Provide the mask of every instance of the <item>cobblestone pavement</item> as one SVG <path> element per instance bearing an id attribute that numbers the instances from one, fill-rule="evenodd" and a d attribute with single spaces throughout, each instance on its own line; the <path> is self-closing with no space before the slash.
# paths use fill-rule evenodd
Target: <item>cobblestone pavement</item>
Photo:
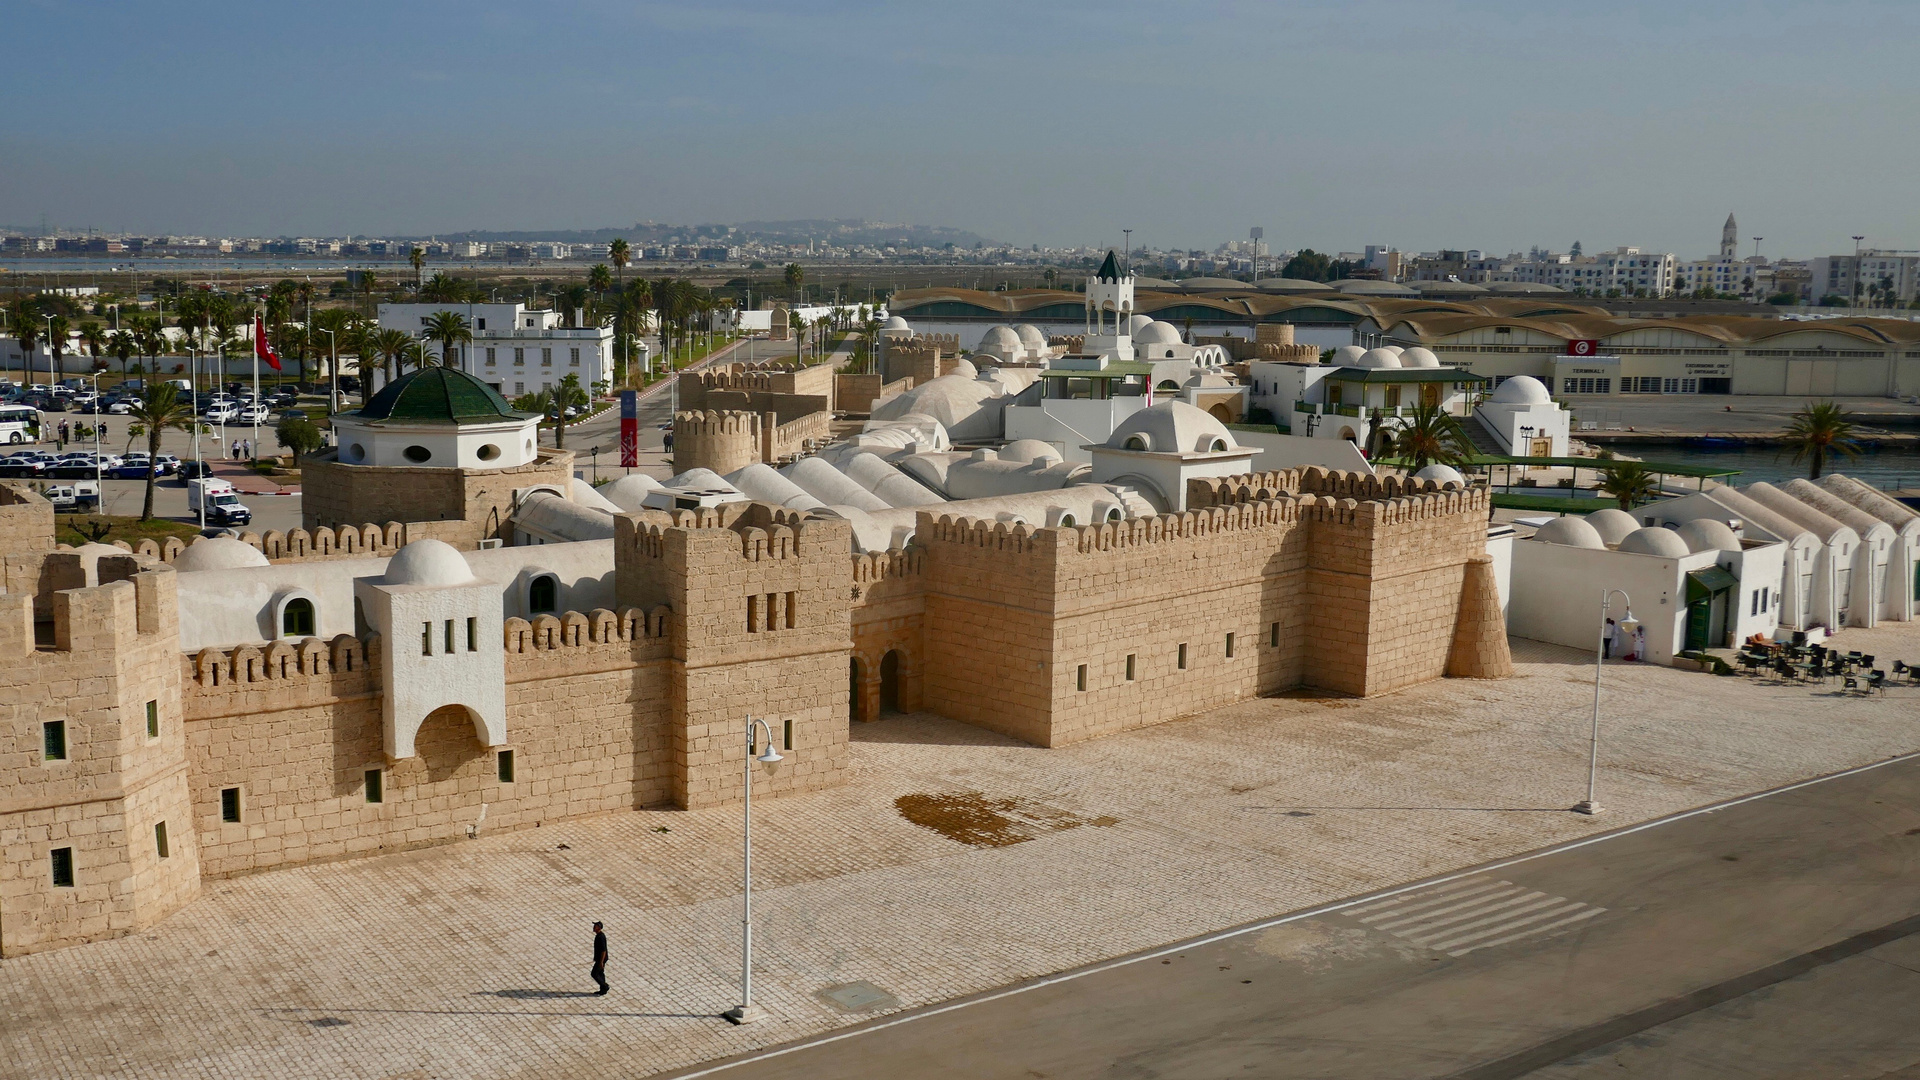
<path id="1" fill-rule="evenodd" d="M 716 1018 L 737 999 L 739 812 L 633 812 L 492 835 L 456 845 L 210 883 L 201 900 L 154 928 L 129 938 L 0 962 L 0 1076 L 538 1078 L 648 1074 L 801 1037 L 876 1015 L 845 1011 L 822 992 L 863 981 L 911 1008 L 1896 754 L 1920 745 L 1920 688 L 1867 697 L 1623 664 L 1608 668 L 1599 820 L 1566 812 L 1584 794 L 1591 663 L 1571 649 L 1517 642 L 1518 677 L 1504 682 L 1439 682 L 1368 702 L 1294 697 L 1249 701 L 1202 716 L 1064 749 L 1040 750 L 934 717 L 897 717 L 856 728 L 854 781 L 838 790 L 763 803 L 756 813 L 756 997 L 772 1018 L 741 1029 Z M 1841 634 L 1839 646 L 1920 661 L 1920 629 L 1901 627 Z M 586 997 L 592 919 L 609 924 L 612 995 Z"/>

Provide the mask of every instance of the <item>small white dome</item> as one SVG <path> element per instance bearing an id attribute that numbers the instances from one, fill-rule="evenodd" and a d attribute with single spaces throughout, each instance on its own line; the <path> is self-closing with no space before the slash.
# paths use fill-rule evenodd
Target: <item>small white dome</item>
<path id="1" fill-rule="evenodd" d="M 1616 546 L 1629 535 L 1641 527 L 1640 523 L 1630 514 L 1616 508 L 1609 507 L 1587 515 L 1586 519 L 1596 530 L 1607 545 Z"/>
<path id="2" fill-rule="evenodd" d="M 1672 530 L 1658 527 L 1649 527 L 1639 529 L 1625 537 L 1618 545 L 1618 550 L 1667 558 L 1678 558 L 1690 553 L 1687 542 Z"/>
<path id="3" fill-rule="evenodd" d="M 1354 345 L 1336 347 L 1328 363 L 1337 366 L 1357 366 L 1361 358 L 1366 354 L 1367 350 Z"/>
<path id="4" fill-rule="evenodd" d="M 911 329 L 907 321 L 902 317 L 896 315 L 889 318 L 882 329 L 886 330 L 909 330 Z"/>
<path id="5" fill-rule="evenodd" d="M 1400 354 L 1402 366 L 1410 368 L 1437 368 L 1442 366 L 1437 355 L 1427 348 L 1417 346 L 1405 350 Z"/>
<path id="6" fill-rule="evenodd" d="M 999 448 L 998 455 L 999 460 L 1022 462 L 1031 462 L 1047 459 L 1057 462 L 1062 460 L 1060 451 L 1050 444 L 1039 440 L 1031 439 L 1021 439 L 1010 442 Z"/>
<path id="7" fill-rule="evenodd" d="M 1393 344 L 1387 344 L 1378 347 L 1381 349 L 1392 353 L 1397 356 L 1402 355 L 1406 351 L 1404 347 Z"/>
<path id="8" fill-rule="evenodd" d="M 406 545 L 388 563 L 383 581 L 388 585 L 429 586 L 448 586 L 468 584 L 474 580 L 469 566 L 457 550 L 445 542 L 432 539 L 422 539 Z"/>
<path id="9" fill-rule="evenodd" d="M 1149 316 L 1142 314 L 1136 314 L 1129 317 L 1127 321 L 1127 332 L 1129 336 L 1137 336 L 1141 330 L 1150 325 L 1155 321 Z"/>
<path id="10" fill-rule="evenodd" d="M 1192 405 L 1176 400 L 1163 402 L 1135 412 L 1118 425 L 1103 445 L 1117 449 L 1143 450 L 1156 453 L 1211 453 L 1233 450 L 1238 448 L 1228 429 L 1210 414 Z"/>
<path id="11" fill-rule="evenodd" d="M 644 473 L 633 473 L 612 482 L 599 491 L 602 496 L 619 507 L 625 512 L 638 512 L 644 509 L 645 495 L 662 487 L 659 481 Z"/>
<path id="12" fill-rule="evenodd" d="M 1529 376 L 1520 375 L 1506 379 L 1492 394 L 1491 402 L 1503 404 L 1546 404 L 1551 402 L 1551 394 L 1539 380 Z"/>
<path id="13" fill-rule="evenodd" d="M 1675 532 L 1685 542 L 1690 552 L 1733 550 L 1741 550 L 1740 542 L 1732 530 L 1726 523 L 1709 518 L 1699 518 L 1683 523 Z"/>
<path id="14" fill-rule="evenodd" d="M 1003 325 L 997 325 L 987 329 L 973 351 L 977 353 L 991 353 L 1004 360 L 1011 359 L 1020 354 L 1023 348 L 1018 334 L 1010 327 Z"/>
<path id="15" fill-rule="evenodd" d="M 228 537 L 198 539 L 178 554 L 172 564 L 177 572 L 189 572 L 267 566 L 270 562 L 259 550 L 237 539 Z"/>
<path id="16" fill-rule="evenodd" d="M 1155 321 L 1150 321 L 1132 335 L 1135 345 L 1177 344 L 1181 342 L 1179 331 L 1169 323 Z"/>
<path id="17" fill-rule="evenodd" d="M 948 374 L 958 375 L 965 378 L 978 378 L 979 370 L 975 364 L 964 358 L 957 358 Z"/>
<path id="18" fill-rule="evenodd" d="M 1365 352 L 1353 366 L 1374 369 L 1400 368 L 1402 366 L 1399 355 L 1384 348 L 1377 348 Z"/>
<path id="19" fill-rule="evenodd" d="M 1413 474 L 1414 479 L 1435 481 L 1445 484 L 1458 484 L 1464 487 L 1466 482 L 1462 474 L 1452 467 L 1444 464 L 1434 463 L 1426 466 Z"/>
<path id="20" fill-rule="evenodd" d="M 1020 324 L 1014 328 L 1016 333 L 1023 344 L 1032 349 L 1047 349 L 1047 337 L 1039 328 L 1032 324 Z"/>
<path id="21" fill-rule="evenodd" d="M 1216 388 L 1227 388 L 1236 385 L 1224 376 L 1209 371 L 1196 373 L 1184 382 L 1186 387 L 1207 389 Z"/>
<path id="22" fill-rule="evenodd" d="M 1595 528 L 1584 519 L 1576 516 L 1562 516 L 1548 522 L 1537 530 L 1533 538 L 1538 541 L 1582 548 L 1605 549 L 1606 545 Z"/>

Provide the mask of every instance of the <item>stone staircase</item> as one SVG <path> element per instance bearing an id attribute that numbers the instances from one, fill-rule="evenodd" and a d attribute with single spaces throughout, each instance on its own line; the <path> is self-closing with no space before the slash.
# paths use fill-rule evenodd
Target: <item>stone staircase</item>
<path id="1" fill-rule="evenodd" d="M 1481 421 L 1476 414 L 1462 419 L 1461 426 L 1478 453 L 1484 455 L 1505 456 L 1510 453 Z"/>
<path id="2" fill-rule="evenodd" d="M 1160 512 L 1146 496 L 1136 488 L 1129 485 L 1110 483 L 1106 485 L 1120 497 L 1126 519 L 1156 517 Z"/>

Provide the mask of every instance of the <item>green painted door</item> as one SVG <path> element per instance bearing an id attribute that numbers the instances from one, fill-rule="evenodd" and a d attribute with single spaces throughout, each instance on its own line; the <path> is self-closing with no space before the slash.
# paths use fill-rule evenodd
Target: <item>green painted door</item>
<path id="1" fill-rule="evenodd" d="M 1684 646 L 1686 650 L 1697 650 L 1709 647 L 1712 606 L 1712 601 L 1710 597 L 1693 601 L 1688 604 Z"/>

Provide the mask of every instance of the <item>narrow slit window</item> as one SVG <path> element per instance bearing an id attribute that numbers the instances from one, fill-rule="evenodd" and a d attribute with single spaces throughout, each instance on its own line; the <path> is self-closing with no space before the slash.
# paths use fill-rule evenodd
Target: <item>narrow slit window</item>
<path id="1" fill-rule="evenodd" d="M 765 595 L 766 617 L 766 628 L 769 632 L 778 628 L 778 617 L 777 608 L 779 593 L 770 593 Z"/>
<path id="2" fill-rule="evenodd" d="M 1225 635 L 1225 654 L 1226 658 L 1233 658 L 1235 654 L 1235 645 L 1236 637 L 1235 633 L 1230 632 Z"/>
<path id="3" fill-rule="evenodd" d="M 469 616 L 466 620 L 466 647 L 469 652 L 477 652 L 477 618 Z"/>
<path id="4" fill-rule="evenodd" d="M 365 785 L 365 799 L 367 803 L 374 804 L 382 803 L 384 798 L 383 771 L 379 769 L 371 769 L 366 771 L 364 775 Z"/>
<path id="5" fill-rule="evenodd" d="M 47 761 L 58 761 L 67 759 L 67 746 L 66 725 L 64 721 L 48 721 L 43 724 L 43 758 Z"/>
<path id="6" fill-rule="evenodd" d="M 796 592 L 789 591 L 785 593 L 784 624 L 786 628 L 791 629 L 795 627 Z"/>
<path id="7" fill-rule="evenodd" d="M 55 887 L 72 888 L 75 884 L 72 847 L 53 848 L 50 852 L 52 883 Z"/>
<path id="8" fill-rule="evenodd" d="M 1134 681 L 1136 678 L 1136 654 L 1127 654 L 1125 662 L 1125 677 L 1127 681 Z"/>
<path id="9" fill-rule="evenodd" d="M 423 622 L 422 641 L 422 656 L 433 656 L 433 625 L 429 622 Z"/>
<path id="10" fill-rule="evenodd" d="M 757 633 L 759 629 L 759 620 L 758 615 L 760 598 L 758 594 L 752 594 L 747 599 L 747 629 L 749 633 Z"/>
<path id="11" fill-rule="evenodd" d="M 159 734 L 158 700 L 148 700 L 145 705 L 147 734 L 147 738 L 157 738 Z"/>
<path id="12" fill-rule="evenodd" d="M 1177 668 L 1184 671 L 1188 666 L 1188 647 L 1186 643 L 1180 643 L 1177 648 Z"/>
<path id="13" fill-rule="evenodd" d="M 1077 690 L 1083 692 L 1087 690 L 1088 682 L 1088 665 L 1084 664 L 1077 665 L 1076 682 Z"/>
<path id="14" fill-rule="evenodd" d="M 514 783 L 515 771 L 514 750 L 504 749 L 497 752 L 497 775 L 500 783 Z"/>
<path id="15" fill-rule="evenodd" d="M 161 859 L 166 859 L 170 856 L 166 821 L 156 823 L 154 831 L 157 857 Z"/>
<path id="16" fill-rule="evenodd" d="M 444 653 L 451 654 L 456 651 L 455 642 L 455 620 L 449 619 L 444 622 Z"/>
<path id="17" fill-rule="evenodd" d="M 783 722 L 783 734 L 782 749 L 789 751 L 793 749 L 793 722 L 790 718 Z"/>
<path id="18" fill-rule="evenodd" d="M 242 807 L 241 790 L 238 786 L 221 789 L 221 820 L 226 823 L 239 823 L 242 819 Z"/>
<path id="19" fill-rule="evenodd" d="M 1269 646 L 1275 648 L 1279 647 L 1280 641 L 1280 623 L 1276 621 L 1271 623 L 1269 629 Z"/>

